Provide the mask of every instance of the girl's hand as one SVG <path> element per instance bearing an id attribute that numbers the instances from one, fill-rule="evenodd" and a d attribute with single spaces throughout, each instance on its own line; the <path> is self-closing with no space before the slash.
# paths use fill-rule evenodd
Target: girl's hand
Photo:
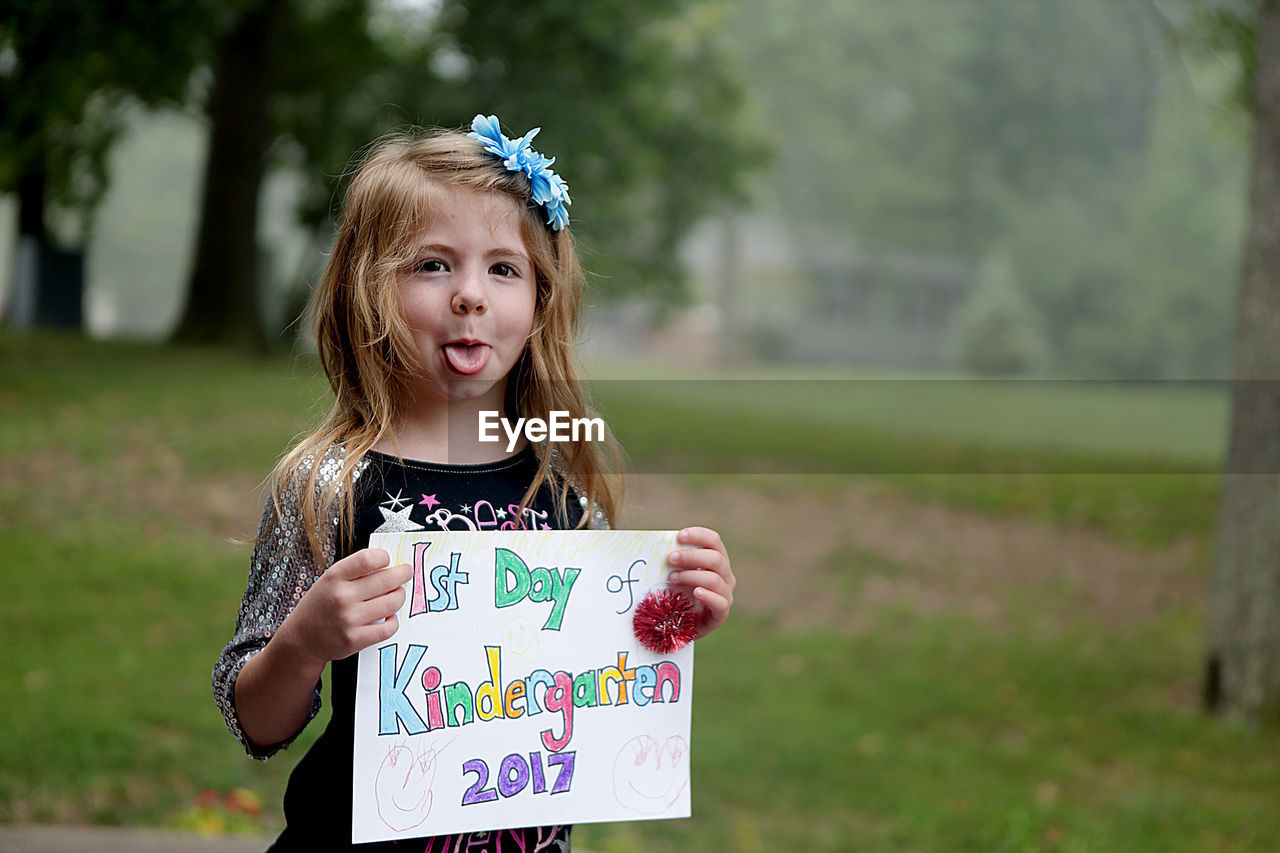
<path id="1" fill-rule="evenodd" d="M 669 582 L 689 589 L 694 597 L 698 636 L 702 637 L 725 622 L 732 604 L 736 582 L 724 544 L 716 531 L 702 527 L 689 527 L 678 531 L 677 542 L 696 547 L 671 552 L 666 560 L 675 570 L 668 577 Z"/>
<path id="2" fill-rule="evenodd" d="M 282 639 L 300 655 L 323 666 L 327 661 L 343 659 L 371 645 L 389 639 L 399 627 L 396 613 L 406 600 L 403 586 L 412 576 L 412 566 L 403 564 L 388 568 L 390 558 L 385 550 L 365 548 L 337 561 L 315 581 L 280 627 L 276 639 Z"/>

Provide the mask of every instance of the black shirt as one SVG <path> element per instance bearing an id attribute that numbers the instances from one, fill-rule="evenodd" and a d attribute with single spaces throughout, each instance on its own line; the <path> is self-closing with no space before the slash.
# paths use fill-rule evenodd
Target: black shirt
<path id="1" fill-rule="evenodd" d="M 367 454 L 367 464 L 356 483 L 355 530 L 350 549 L 337 548 L 336 558 L 366 547 L 373 532 L 452 529 L 561 529 L 576 526 L 583 511 L 578 498 L 570 496 L 567 519 L 560 521 L 550 485 L 546 483 L 524 513 L 519 512 L 520 501 L 536 474 L 538 463 L 531 446 L 507 460 L 477 465 L 447 465 L 404 460 L 374 451 Z M 284 797 L 285 829 L 270 850 L 276 853 L 325 850 L 382 851 L 464 851 L 470 853 L 568 851 L 571 826 L 549 826 L 357 845 L 351 845 L 353 749 L 357 655 L 331 664 L 331 719 L 323 733 L 293 770 Z"/>

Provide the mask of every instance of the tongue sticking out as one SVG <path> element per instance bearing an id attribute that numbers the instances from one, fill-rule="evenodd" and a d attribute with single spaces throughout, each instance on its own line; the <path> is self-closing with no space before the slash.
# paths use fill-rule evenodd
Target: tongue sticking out
<path id="1" fill-rule="evenodd" d="M 481 371 L 487 363 L 491 351 L 490 347 L 484 344 L 458 344 L 446 344 L 443 349 L 449 366 L 454 372 L 465 375 L 472 375 Z"/>

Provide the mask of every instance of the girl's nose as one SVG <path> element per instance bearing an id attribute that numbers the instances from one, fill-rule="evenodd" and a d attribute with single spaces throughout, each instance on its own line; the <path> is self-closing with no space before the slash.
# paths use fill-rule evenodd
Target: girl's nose
<path id="1" fill-rule="evenodd" d="M 452 298 L 451 307 L 454 313 L 464 315 L 468 313 L 483 314 L 487 309 L 487 298 L 484 284 L 479 275 L 467 274 L 456 279 L 458 286 Z"/>

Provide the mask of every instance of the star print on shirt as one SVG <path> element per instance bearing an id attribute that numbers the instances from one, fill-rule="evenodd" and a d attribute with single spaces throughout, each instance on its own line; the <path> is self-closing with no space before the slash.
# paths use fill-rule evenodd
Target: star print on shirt
<path id="1" fill-rule="evenodd" d="M 418 505 L 426 505 L 429 510 L 440 504 L 440 500 L 437 500 L 436 494 L 427 495 L 423 493 L 422 498 Z"/>
<path id="2" fill-rule="evenodd" d="M 391 510 L 398 511 L 403 507 L 412 505 L 412 500 L 401 497 L 401 492 L 399 489 L 394 497 L 388 491 L 386 500 L 381 503 L 384 505 L 389 505 Z"/>
<path id="3" fill-rule="evenodd" d="M 384 518 L 384 522 L 372 532 L 376 533 L 388 533 L 422 531 L 427 528 L 412 521 L 409 516 L 414 506 L 410 503 L 401 509 L 394 511 L 382 506 L 378 507 Z"/>
<path id="4" fill-rule="evenodd" d="M 506 511 L 500 508 L 496 510 L 496 514 L 497 518 L 502 519 L 506 519 Z"/>

